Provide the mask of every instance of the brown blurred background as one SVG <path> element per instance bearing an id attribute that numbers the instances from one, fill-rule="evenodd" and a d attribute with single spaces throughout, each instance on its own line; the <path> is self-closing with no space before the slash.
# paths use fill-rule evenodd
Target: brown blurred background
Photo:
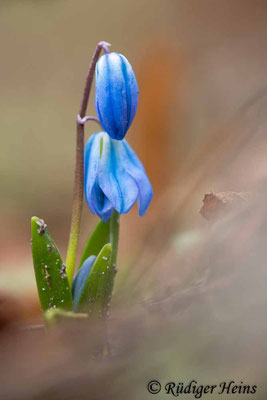
<path id="1" fill-rule="evenodd" d="M 20 304 L 19 312 L 15 304 L 12 309 L 29 322 L 40 318 L 40 314 L 31 260 L 30 237 L 30 216 L 35 215 L 44 218 L 64 258 L 68 237 L 72 197 L 76 116 L 90 58 L 98 41 L 105 40 L 112 44 L 111 49 L 124 54 L 132 64 L 139 84 L 140 98 L 137 114 L 127 138 L 142 160 L 154 187 L 154 198 L 146 216 L 139 219 L 136 208 L 122 218 L 118 280 L 113 307 L 128 300 L 126 291 L 131 287 L 131 297 L 137 303 L 173 293 L 182 293 L 207 278 L 208 271 L 213 271 L 211 292 L 201 305 L 202 309 L 194 308 L 194 297 L 178 298 L 179 307 L 189 301 L 189 310 L 185 316 L 184 334 L 188 339 L 188 350 L 195 341 L 192 331 L 204 315 L 212 315 L 215 319 L 204 319 L 201 352 L 215 345 L 211 338 L 206 341 L 204 325 L 210 333 L 220 319 L 225 336 L 220 338 L 222 344 L 228 334 L 238 340 L 243 331 L 246 315 L 255 316 L 255 330 L 249 331 L 243 343 L 245 349 L 257 341 L 265 348 L 262 306 L 266 312 L 266 300 L 261 282 L 266 278 L 264 244 L 252 242 L 265 236 L 266 211 L 258 210 L 248 221 L 242 217 L 241 229 L 235 220 L 231 233 L 226 222 L 213 228 L 199 214 L 204 194 L 213 191 L 260 192 L 264 197 L 267 189 L 267 46 L 267 0 L 116 0 L 112 1 L 76 0 L 2 0 L 0 4 L 1 86 L 0 107 L 1 159 L 0 290 L 3 296 L 10 296 Z M 84 243 L 96 221 L 84 202 L 80 247 Z M 257 351 L 252 357 L 255 368 L 252 376 L 260 380 L 264 362 Z M 253 250 L 248 247 L 251 242 L 261 249 L 252 256 L 251 263 L 242 271 L 242 263 Z M 231 368 L 239 370 L 244 363 L 241 350 L 232 361 Z M 226 321 L 237 321 L 237 314 L 241 318 L 235 332 L 224 330 Z M 92 92 L 88 114 L 95 115 Z M 96 126 L 87 124 L 87 136 L 97 130 Z M 212 359 L 204 374 L 218 364 Z M 238 238 L 234 252 L 230 238 Z M 248 309 L 240 316 L 240 309 L 245 303 Z M 236 275 L 232 277 L 232 266 L 237 266 Z M 247 367 L 245 375 L 251 377 L 251 371 Z M 246 280 L 238 287 L 242 275 Z M 231 344 L 227 350 L 233 354 Z M 251 299 L 257 299 L 251 306 Z"/>

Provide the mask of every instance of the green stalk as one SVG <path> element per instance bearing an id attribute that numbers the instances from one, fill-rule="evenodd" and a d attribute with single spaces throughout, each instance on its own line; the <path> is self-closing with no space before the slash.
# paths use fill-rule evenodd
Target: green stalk
<path id="1" fill-rule="evenodd" d="M 79 119 L 83 119 L 85 116 L 88 104 L 90 92 L 93 80 L 96 63 L 99 57 L 101 51 L 103 48 L 105 52 L 109 52 L 108 47 L 109 44 L 105 42 L 100 42 L 97 46 L 91 61 L 89 68 L 85 86 L 81 104 L 79 114 L 79 118 L 77 122 L 76 157 L 76 161 L 74 183 L 74 188 L 72 212 L 70 233 L 66 259 L 66 271 L 71 288 L 74 271 L 77 251 L 81 217 L 83 199 L 84 169 L 84 159 L 83 161 L 84 153 L 84 124 Z"/>
<path id="2" fill-rule="evenodd" d="M 114 210 L 110 220 L 110 241 L 112 249 L 110 263 L 111 261 L 111 266 L 116 267 L 117 259 L 118 248 L 119 236 L 119 228 L 120 216 L 118 212 Z"/>

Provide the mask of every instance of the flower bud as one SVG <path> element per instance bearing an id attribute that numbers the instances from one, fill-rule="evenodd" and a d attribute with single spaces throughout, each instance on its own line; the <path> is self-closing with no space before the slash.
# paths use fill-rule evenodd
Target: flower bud
<path id="1" fill-rule="evenodd" d="M 102 56 L 97 63 L 96 67 L 95 90 L 95 105 L 98 117 L 104 129 L 113 139 L 122 140 L 129 128 L 133 120 L 136 113 L 138 101 L 138 88 L 135 76 L 132 68 L 129 62 L 122 54 L 114 53 L 108 53 Z"/>

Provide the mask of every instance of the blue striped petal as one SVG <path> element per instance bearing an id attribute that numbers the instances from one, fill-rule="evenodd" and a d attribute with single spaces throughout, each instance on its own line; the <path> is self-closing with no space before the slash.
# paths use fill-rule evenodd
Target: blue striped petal
<path id="1" fill-rule="evenodd" d="M 122 140 L 130 126 L 136 113 L 138 101 L 138 88 L 135 76 L 131 66 L 127 59 L 123 55 L 116 53 L 109 53 L 102 56 L 97 63 L 96 68 L 95 91 L 95 106 L 100 121 L 104 129 L 113 139 Z"/>
<path id="2" fill-rule="evenodd" d="M 104 194 L 100 188 L 98 182 L 99 164 L 101 148 L 101 141 L 103 144 L 103 135 L 108 136 L 103 132 L 98 132 L 90 137 L 86 145 L 84 155 L 84 183 L 85 197 L 88 205 L 90 209 L 93 214 L 97 214 L 101 217 L 104 222 L 107 222 L 111 215 L 114 209 L 112 204 L 108 198 Z"/>
<path id="3" fill-rule="evenodd" d="M 78 272 L 73 280 L 72 287 L 72 292 L 74 311 L 76 312 L 79 305 L 80 300 L 83 290 L 84 286 L 86 282 L 92 267 L 96 258 L 97 257 L 92 255 L 86 259 L 80 268 Z"/>
<path id="4" fill-rule="evenodd" d="M 98 172 L 98 167 L 100 155 L 100 145 L 101 135 L 97 133 L 91 136 L 87 143 L 85 147 L 84 156 L 84 180 L 85 194 L 86 200 L 92 212 L 92 213 L 96 213 L 95 206 L 95 201 L 92 200 L 95 195 L 95 188 Z M 94 196 L 92 195 L 94 191 Z"/>
<path id="5" fill-rule="evenodd" d="M 85 196 L 92 213 L 97 213 L 104 222 L 107 222 L 115 208 L 120 214 L 124 214 L 129 211 L 136 201 L 138 201 L 139 215 L 142 216 L 146 213 L 153 195 L 153 191 L 150 183 L 142 164 L 128 143 L 124 140 L 120 141 L 110 138 L 106 132 L 99 132 L 91 137 L 88 142 L 85 149 Z"/>
<path id="6" fill-rule="evenodd" d="M 142 164 L 135 153 L 126 140 L 123 140 L 122 144 L 127 155 L 125 157 L 124 166 L 125 170 L 129 175 L 133 177 L 138 187 L 138 197 L 137 199 L 138 203 L 139 215 L 144 216 L 150 204 L 151 200 L 153 196 L 153 190 L 150 182 L 147 176 L 144 168 Z"/>
<path id="7" fill-rule="evenodd" d="M 138 188 L 136 183 L 132 176 L 128 174 L 125 168 L 125 153 L 123 150 L 123 143 L 124 142 L 110 139 L 107 134 L 104 140 L 102 157 L 100 161 L 99 176 L 99 183 L 101 188 L 105 194 L 110 200 L 116 210 L 121 214 L 127 213 L 136 201 L 138 196 Z"/>
<path id="8" fill-rule="evenodd" d="M 101 158 L 99 164 L 99 169 L 98 173 L 99 185 L 101 189 L 105 195 L 110 201 L 115 209 L 119 212 L 121 208 L 122 202 L 122 197 L 119 185 L 115 174 L 117 162 L 116 161 L 112 145 L 111 140 L 107 134 L 103 134 L 103 148 Z"/>

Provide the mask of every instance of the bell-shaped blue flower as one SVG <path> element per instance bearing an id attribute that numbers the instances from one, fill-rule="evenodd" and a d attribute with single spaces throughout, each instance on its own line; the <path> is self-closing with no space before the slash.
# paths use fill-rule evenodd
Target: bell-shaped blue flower
<path id="1" fill-rule="evenodd" d="M 133 120 L 136 113 L 138 101 L 138 88 L 135 76 L 132 68 L 129 62 L 123 55 L 114 52 L 103 55 L 98 61 L 96 65 L 95 88 L 95 105 L 98 117 L 105 131 L 109 134 L 111 138 L 119 140 L 123 139 Z"/>
<path id="2" fill-rule="evenodd" d="M 93 214 L 98 214 L 103 221 L 107 222 L 111 215 L 114 209 L 121 214 L 127 213 L 136 201 L 138 201 L 139 215 L 142 216 L 146 213 L 152 198 L 153 192 L 152 187 L 142 164 L 126 140 L 119 141 L 110 138 L 106 132 L 98 132 L 91 136 L 87 143 L 85 150 L 84 164 L 85 170 L 85 178 L 84 183 L 86 200 L 90 209 Z"/>

